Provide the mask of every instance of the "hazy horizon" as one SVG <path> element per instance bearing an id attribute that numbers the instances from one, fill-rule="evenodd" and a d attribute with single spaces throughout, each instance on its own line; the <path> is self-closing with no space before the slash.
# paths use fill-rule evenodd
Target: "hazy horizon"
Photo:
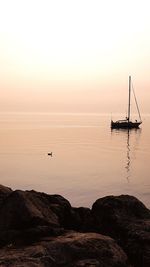
<path id="1" fill-rule="evenodd" d="M 16 0 L 13 1 L 7 0 L 0 4 L 0 59 L 1 63 L 0 72 L 0 112 L 65 112 L 69 113 L 73 112 L 94 113 L 126 113 L 127 108 L 128 86 L 128 76 L 131 75 L 139 104 L 141 113 L 150 113 L 149 101 L 150 97 L 150 78 L 149 74 L 150 62 L 150 36 L 149 1 L 144 0 L 142 1 L 121 1 L 117 0 L 113 1 L 96 1 L 85 0 L 75 1 L 63 0 L 65 1 L 31 0 L 22 1 Z"/>

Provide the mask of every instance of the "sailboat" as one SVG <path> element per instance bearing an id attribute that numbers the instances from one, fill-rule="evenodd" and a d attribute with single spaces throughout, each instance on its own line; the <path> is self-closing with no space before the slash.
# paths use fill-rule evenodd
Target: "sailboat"
<path id="1" fill-rule="evenodd" d="M 135 120 L 134 122 L 130 119 L 131 107 L 131 89 L 134 89 L 132 88 L 131 87 L 131 76 L 129 76 L 129 91 L 128 108 L 128 116 L 123 120 L 119 120 L 115 121 L 111 120 L 111 126 L 112 130 L 114 128 L 120 129 L 119 128 L 127 129 L 138 128 L 139 126 L 142 122 L 140 113 L 137 101 L 134 90 L 133 91 L 134 96 L 137 109 L 139 117 L 139 120 Z"/>

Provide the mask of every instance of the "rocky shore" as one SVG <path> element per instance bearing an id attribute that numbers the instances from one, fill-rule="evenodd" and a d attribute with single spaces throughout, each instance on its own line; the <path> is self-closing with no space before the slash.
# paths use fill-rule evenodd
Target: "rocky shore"
<path id="1" fill-rule="evenodd" d="M 72 207 L 67 199 L 59 195 L 50 195 L 34 191 L 29 191 L 13 190 L 7 187 L 0 185 L 0 266 L 30 267 L 34 266 L 49 267 L 117 267 L 150 267 L 150 210 L 145 207 L 143 203 L 136 198 L 128 195 L 112 196 L 103 197 L 96 200 L 91 209 L 82 207 L 78 208 Z"/>

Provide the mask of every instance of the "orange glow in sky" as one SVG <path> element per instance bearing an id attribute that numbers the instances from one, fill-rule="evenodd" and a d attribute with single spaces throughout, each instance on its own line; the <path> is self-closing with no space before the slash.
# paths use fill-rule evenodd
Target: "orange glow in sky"
<path id="1" fill-rule="evenodd" d="M 134 86 L 143 112 L 149 113 L 150 85 L 150 77 L 149 73 L 150 65 L 150 28 L 149 7 L 150 5 L 148 0 L 104 0 L 62 0 L 6 0 L 0 2 L 0 111 L 32 111 L 67 112 L 124 112 L 121 105 L 126 105 L 128 78 L 130 74 L 133 78 Z"/>

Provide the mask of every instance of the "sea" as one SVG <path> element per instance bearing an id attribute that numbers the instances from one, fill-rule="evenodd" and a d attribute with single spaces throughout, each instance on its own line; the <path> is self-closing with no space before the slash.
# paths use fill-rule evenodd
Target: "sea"
<path id="1" fill-rule="evenodd" d="M 72 206 L 81 207 L 79 206 L 91 207 L 95 200 L 104 196 L 125 194 L 132 195 L 138 198 L 150 209 L 150 115 L 143 115 L 143 123 L 139 129 L 125 130 L 111 130 L 110 125 L 111 116 L 107 114 L 93 114 L 35 113 L 0 113 L 0 114 L 0 183 L 13 189 L 28 190 L 34 190 L 51 194 L 60 194 L 69 200 Z M 119 114 L 116 116 L 120 119 L 123 115 Z M 47 154 L 52 152 L 52 156 Z"/>

